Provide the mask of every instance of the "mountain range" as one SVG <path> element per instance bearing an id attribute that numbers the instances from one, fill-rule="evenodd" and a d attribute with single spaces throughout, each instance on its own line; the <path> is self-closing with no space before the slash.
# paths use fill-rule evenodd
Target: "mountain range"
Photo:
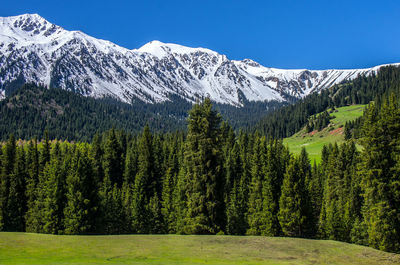
<path id="1" fill-rule="evenodd" d="M 303 69 L 287 70 L 265 67 L 250 59 L 238 60 L 230 60 L 226 56 L 205 48 L 191 48 L 179 45 L 152 41 L 137 49 L 128 49 L 108 41 L 94 38 L 80 31 L 69 31 L 48 21 L 36 13 L 9 17 L 0 17 L 0 100 L 23 84 L 32 82 L 46 86 L 60 88 L 97 98 L 111 97 L 127 103 L 132 103 L 139 100 L 148 103 L 164 102 L 170 99 L 171 95 L 178 96 L 191 102 L 207 97 L 218 103 L 242 106 L 244 101 L 275 101 L 284 102 L 294 98 L 298 99 L 344 81 L 353 79 L 360 75 L 369 75 L 377 71 L 381 66 L 363 69 L 339 70 L 311 70 Z"/>

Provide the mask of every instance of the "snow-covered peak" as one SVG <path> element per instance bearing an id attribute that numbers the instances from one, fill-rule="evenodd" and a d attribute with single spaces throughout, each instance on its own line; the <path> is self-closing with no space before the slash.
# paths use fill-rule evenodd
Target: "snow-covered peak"
<path id="1" fill-rule="evenodd" d="M 204 48 L 199 47 L 197 48 L 193 48 L 180 45 L 171 43 L 164 43 L 160 41 L 156 40 L 154 40 L 148 43 L 147 43 L 135 51 L 144 53 L 148 53 L 159 58 L 162 58 L 167 56 L 171 54 L 186 54 L 205 53 L 213 55 L 218 55 L 218 53 L 214 51 Z"/>
<path id="2" fill-rule="evenodd" d="M 42 42 L 47 40 L 45 39 L 53 38 L 58 35 L 64 32 L 65 30 L 58 26 L 49 22 L 45 19 L 37 14 L 24 14 L 24 15 L 8 17 L 0 17 L 0 37 L 6 37 L 11 38 L 19 42 Z"/>

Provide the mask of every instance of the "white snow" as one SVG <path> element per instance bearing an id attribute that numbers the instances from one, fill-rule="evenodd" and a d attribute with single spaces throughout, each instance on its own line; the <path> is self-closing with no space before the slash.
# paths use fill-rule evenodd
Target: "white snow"
<path id="1" fill-rule="evenodd" d="M 63 74 L 59 85 L 66 89 L 71 89 L 67 84 L 75 84 L 74 89 L 83 89 L 83 94 L 95 97 L 112 96 L 129 103 L 133 95 L 148 103 L 167 101 L 169 94 L 176 94 L 190 101 L 199 97 L 208 96 L 217 102 L 241 106 L 238 90 L 242 91 L 247 99 L 253 101 L 275 100 L 284 101 L 284 95 L 302 97 L 346 80 L 355 78 L 360 74 L 369 74 L 377 71 L 381 66 L 363 69 L 330 70 L 283 69 L 265 67 L 249 59 L 238 61 L 229 60 L 226 56 L 205 48 L 191 48 L 180 45 L 155 41 L 149 42 L 138 49 L 130 50 L 106 40 L 97 39 L 79 31 L 69 31 L 51 23 L 36 14 L 26 14 L 21 16 L 7 17 L 0 17 L 0 60 L 7 58 L 0 66 L 0 84 L 13 81 L 22 73 L 26 80 L 49 85 L 51 77 L 57 63 L 61 62 L 63 67 L 57 69 Z M 6 63 L 13 60 L 19 63 L 18 67 Z M 4 97 L 4 91 L 0 89 L 0 99 Z"/>

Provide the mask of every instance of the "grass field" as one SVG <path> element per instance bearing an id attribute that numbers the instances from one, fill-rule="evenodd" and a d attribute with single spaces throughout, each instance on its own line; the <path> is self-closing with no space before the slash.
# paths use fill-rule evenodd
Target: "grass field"
<path id="1" fill-rule="evenodd" d="M 292 153 L 299 154 L 302 148 L 305 147 L 312 162 L 315 159 L 318 163 L 320 159 L 322 147 L 326 144 L 338 142 L 339 143 L 343 142 L 344 140 L 343 132 L 345 123 L 348 121 L 352 121 L 361 116 L 366 105 L 353 105 L 351 106 L 337 108 L 337 112 L 333 112 L 330 116 L 335 116 L 335 118 L 331 120 L 331 125 L 319 132 L 315 131 L 311 133 L 306 133 L 305 129 L 304 129 L 292 136 L 284 139 L 284 144 L 288 146 Z"/>
<path id="2" fill-rule="evenodd" d="M 400 255 L 383 252 L 365 247 L 333 241 L 312 240 L 291 238 L 251 237 L 243 236 L 190 236 L 168 235 L 133 235 L 111 236 L 62 236 L 22 233 L 10 233 L 2 232 L 0 236 L 0 264 L 153 264 L 344 264 L 400 264 Z"/>

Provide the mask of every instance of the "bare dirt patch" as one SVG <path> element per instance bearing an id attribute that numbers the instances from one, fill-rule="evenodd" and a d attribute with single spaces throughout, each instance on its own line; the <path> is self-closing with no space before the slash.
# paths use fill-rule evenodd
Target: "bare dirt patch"
<path id="1" fill-rule="evenodd" d="M 343 134 L 343 126 L 342 128 L 338 128 L 333 130 L 328 133 L 331 135 L 335 135 L 339 134 L 339 135 Z"/>

